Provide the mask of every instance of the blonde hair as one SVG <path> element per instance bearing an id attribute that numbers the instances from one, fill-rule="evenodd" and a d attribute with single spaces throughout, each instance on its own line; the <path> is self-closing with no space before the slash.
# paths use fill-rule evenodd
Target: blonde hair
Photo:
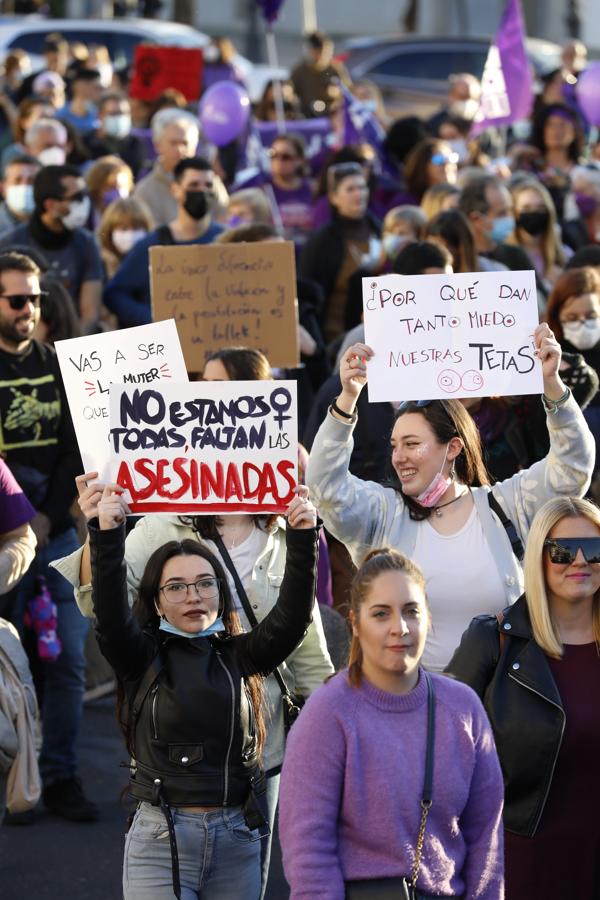
<path id="1" fill-rule="evenodd" d="M 439 213 L 445 210 L 444 203 L 448 198 L 454 196 L 459 197 L 460 191 L 458 187 L 448 183 L 445 182 L 433 185 L 426 190 L 421 201 L 420 208 L 428 221 L 435 217 Z"/>
<path id="2" fill-rule="evenodd" d="M 563 654 L 563 646 L 557 625 L 553 619 L 549 605 L 543 566 L 544 543 L 553 527 L 564 518 L 585 518 L 600 529 L 600 509 L 594 504 L 587 500 L 577 498 L 557 497 L 547 502 L 539 509 L 534 518 L 528 535 L 523 566 L 526 601 L 535 642 L 550 657 L 560 659 Z M 600 647 L 600 591 L 594 596 L 592 617 L 594 639 Z"/>
<path id="3" fill-rule="evenodd" d="M 124 172 L 128 175 L 130 184 L 130 190 L 132 190 L 134 183 L 132 169 L 117 156 L 113 155 L 107 155 L 97 159 L 87 171 L 85 177 L 86 183 L 93 203 L 96 207 L 101 201 L 103 192 L 110 177 L 120 172 Z"/>
<path id="4" fill-rule="evenodd" d="M 268 199 L 263 190 L 259 188 L 248 188 L 237 191 L 229 196 L 229 211 L 231 215 L 231 208 L 235 206 L 246 206 L 252 214 L 252 224 L 262 224 L 273 225 L 273 216 L 271 207 Z"/>
<path id="5" fill-rule="evenodd" d="M 548 227 L 542 237 L 541 252 L 544 264 L 544 275 L 554 265 L 563 267 L 566 261 L 557 232 L 557 220 L 555 207 L 551 196 L 546 187 L 538 180 L 526 176 L 509 186 L 516 220 L 518 218 L 517 207 L 518 197 L 526 190 L 534 190 L 542 200 L 549 215 Z M 506 243 L 519 244 L 517 236 L 518 228 L 515 224 L 515 230 Z"/>
<path id="6" fill-rule="evenodd" d="M 144 203 L 132 197 L 114 200 L 105 209 L 100 220 L 96 233 L 101 247 L 120 257 L 112 241 L 112 233 L 117 228 L 131 227 L 135 229 L 139 228 L 148 231 L 154 230 L 154 223 L 150 210 Z"/>
<path id="7" fill-rule="evenodd" d="M 392 548 L 381 548 L 370 551 L 365 557 L 354 577 L 351 585 L 350 606 L 355 622 L 359 619 L 360 609 L 376 578 L 381 574 L 392 571 L 402 572 L 416 584 L 422 591 L 426 600 L 426 583 L 422 572 L 419 567 L 407 557 Z M 348 679 L 351 686 L 356 687 L 360 686 L 362 678 L 362 648 L 358 636 L 353 633 L 350 647 L 348 663 Z"/>
<path id="8" fill-rule="evenodd" d="M 416 240 L 422 239 L 427 221 L 421 209 L 417 206 L 407 204 L 394 207 L 387 212 L 383 221 L 382 232 L 387 233 L 399 222 L 406 222 L 412 229 Z"/>

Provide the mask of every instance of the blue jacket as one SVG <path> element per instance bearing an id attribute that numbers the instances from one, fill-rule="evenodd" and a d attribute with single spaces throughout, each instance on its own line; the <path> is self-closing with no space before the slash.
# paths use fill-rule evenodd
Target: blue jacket
<path id="1" fill-rule="evenodd" d="M 136 243 L 122 261 L 114 276 L 107 284 L 104 291 L 104 304 L 117 315 L 121 327 L 134 326 L 150 323 L 152 319 L 150 297 L 149 248 L 153 246 L 166 245 L 178 243 L 174 241 L 167 226 L 161 226 Z M 180 244 L 202 244 L 211 243 L 224 230 L 222 226 L 212 222 L 204 234 L 196 240 Z"/>

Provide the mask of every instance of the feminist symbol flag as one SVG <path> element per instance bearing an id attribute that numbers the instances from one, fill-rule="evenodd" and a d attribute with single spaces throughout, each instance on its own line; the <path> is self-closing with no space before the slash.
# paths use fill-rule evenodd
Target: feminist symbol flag
<path id="1" fill-rule="evenodd" d="M 482 78 L 482 92 L 479 111 L 475 117 L 470 135 L 475 136 L 487 128 L 494 126 L 504 126 L 529 117 L 533 100 L 533 78 L 525 46 L 525 30 L 520 0 L 507 0 L 503 16 L 494 42 L 490 47 Z"/>

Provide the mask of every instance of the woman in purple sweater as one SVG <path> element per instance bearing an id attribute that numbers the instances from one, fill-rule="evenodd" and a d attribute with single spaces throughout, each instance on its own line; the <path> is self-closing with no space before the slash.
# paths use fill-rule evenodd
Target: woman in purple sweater
<path id="1" fill-rule="evenodd" d="M 282 776 L 280 799 L 280 835 L 286 876 L 291 886 L 291 899 L 332 900 L 407 896 L 403 883 L 413 875 L 417 898 L 461 897 L 465 900 L 500 900 L 504 897 L 502 823 L 503 782 L 490 727 L 480 701 L 471 689 L 443 676 L 425 673 L 420 664 L 430 620 L 421 570 L 395 550 L 385 549 L 370 553 L 354 578 L 351 601 L 352 643 L 349 668 L 337 674 L 311 696 L 289 736 Z M 432 794 L 418 869 L 414 879 L 417 840 L 421 823 L 428 733 L 434 732 Z M 428 723 L 428 685 L 434 690 L 435 729 Z"/>

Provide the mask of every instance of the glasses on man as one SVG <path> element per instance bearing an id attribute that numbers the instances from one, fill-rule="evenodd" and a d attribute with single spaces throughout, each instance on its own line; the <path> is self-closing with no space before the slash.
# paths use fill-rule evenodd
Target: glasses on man
<path id="1" fill-rule="evenodd" d="M 580 548 L 585 559 L 588 564 L 595 564 L 600 563 L 600 537 L 586 537 L 584 538 L 562 538 L 546 539 L 544 542 L 544 548 L 548 551 L 549 557 L 551 562 L 558 565 L 569 565 L 573 563 Z"/>
<path id="2" fill-rule="evenodd" d="M 204 577 L 190 583 L 180 582 L 171 582 L 160 587 L 160 589 L 167 600 L 172 603 L 180 603 L 187 599 L 190 589 L 199 598 L 208 600 L 215 599 L 219 596 L 220 584 L 220 580 L 215 577 Z"/>
<path id="3" fill-rule="evenodd" d="M 431 164 L 438 166 L 443 166 L 449 164 L 454 164 L 458 163 L 459 158 L 457 153 L 443 154 L 445 153 L 436 153 L 431 156 Z"/>
<path id="4" fill-rule="evenodd" d="M 0 296 L 8 300 L 11 309 L 16 311 L 23 310 L 28 303 L 34 304 L 34 307 L 39 308 L 41 298 L 47 296 L 47 292 L 39 292 L 41 293 L 21 294 L 0 294 Z"/>

